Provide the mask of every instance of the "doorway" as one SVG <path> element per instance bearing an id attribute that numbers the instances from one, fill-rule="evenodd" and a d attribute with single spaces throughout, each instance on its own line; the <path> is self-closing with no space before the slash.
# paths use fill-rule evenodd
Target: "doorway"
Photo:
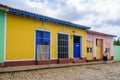
<path id="1" fill-rule="evenodd" d="M 103 40 L 101 39 L 96 39 L 96 59 L 101 60 L 102 59 L 103 49 Z"/>
<path id="2" fill-rule="evenodd" d="M 79 36 L 73 35 L 73 44 L 74 54 L 74 58 L 81 58 L 81 36 Z"/>

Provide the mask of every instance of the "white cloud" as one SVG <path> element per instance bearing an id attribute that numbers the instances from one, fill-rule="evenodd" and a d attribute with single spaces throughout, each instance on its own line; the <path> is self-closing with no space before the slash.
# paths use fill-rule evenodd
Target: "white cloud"
<path id="1" fill-rule="evenodd" d="M 37 13 L 42 14 L 53 17 L 70 21 L 75 23 L 92 27 L 92 30 L 100 31 L 101 32 L 108 33 L 116 35 L 120 37 L 120 26 L 119 22 L 120 18 L 120 0 L 74 0 L 76 1 L 72 0 L 0 0 L 0 3 L 14 7 Z"/>
<path id="2" fill-rule="evenodd" d="M 120 35 L 120 27 L 118 26 L 105 25 L 101 26 L 103 27 L 96 28 L 94 27 L 91 29 L 99 32 L 105 32 L 109 34 L 113 34 Z M 109 28 L 108 29 L 108 27 L 109 27 Z"/>

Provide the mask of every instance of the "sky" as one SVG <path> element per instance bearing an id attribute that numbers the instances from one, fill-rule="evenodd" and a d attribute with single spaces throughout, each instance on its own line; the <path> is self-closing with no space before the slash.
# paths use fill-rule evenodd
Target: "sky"
<path id="1" fill-rule="evenodd" d="M 120 0 L 0 0 L 0 3 L 11 7 L 20 9 L 36 13 L 48 16 L 59 19 L 68 21 L 82 25 L 84 25 L 92 28 L 90 29 L 92 30 L 109 34 L 115 35 L 119 37 L 120 37 Z"/>

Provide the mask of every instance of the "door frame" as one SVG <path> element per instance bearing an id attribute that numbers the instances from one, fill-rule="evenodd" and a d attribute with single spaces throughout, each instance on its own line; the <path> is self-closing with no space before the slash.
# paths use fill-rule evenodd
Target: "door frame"
<path id="1" fill-rule="evenodd" d="M 94 53 L 94 41 L 92 40 L 86 40 L 86 59 L 89 60 L 93 60 L 94 59 L 94 55 L 93 57 Z M 92 41 L 92 52 L 88 51 L 90 52 L 87 52 L 87 48 L 90 48 L 90 46 L 88 46 L 88 42 L 91 43 Z M 88 55 L 89 55 L 92 54 L 92 58 L 91 56 L 92 59 L 89 59 Z"/>
<path id="2" fill-rule="evenodd" d="M 72 44 L 73 52 L 73 59 L 74 57 L 74 36 L 79 36 L 80 38 L 80 57 L 78 58 L 82 58 L 82 36 L 80 35 L 74 34 L 73 37 L 73 46 Z"/>
<path id="3" fill-rule="evenodd" d="M 104 40 L 100 38 L 96 38 L 96 60 L 97 58 L 97 46 L 98 48 L 97 44 L 97 40 L 101 40 L 101 44 L 102 43 L 100 47 L 101 47 L 100 59 L 97 60 L 99 60 L 103 59 L 103 42 Z"/>

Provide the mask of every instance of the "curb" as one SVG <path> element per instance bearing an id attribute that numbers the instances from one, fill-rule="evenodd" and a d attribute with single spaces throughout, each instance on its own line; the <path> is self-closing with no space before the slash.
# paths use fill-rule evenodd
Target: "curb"
<path id="1" fill-rule="evenodd" d="M 39 70 L 47 69 L 60 68 L 69 67 L 80 66 L 91 65 L 104 64 L 108 64 L 120 62 L 120 61 L 111 61 L 103 62 L 105 61 L 101 61 L 99 62 L 91 62 L 81 63 L 77 63 L 63 64 L 56 64 L 48 65 L 44 65 L 40 66 L 42 65 L 38 65 L 24 66 L 10 67 L 0 68 L 0 73 L 6 73 L 19 72 L 26 71 Z"/>

